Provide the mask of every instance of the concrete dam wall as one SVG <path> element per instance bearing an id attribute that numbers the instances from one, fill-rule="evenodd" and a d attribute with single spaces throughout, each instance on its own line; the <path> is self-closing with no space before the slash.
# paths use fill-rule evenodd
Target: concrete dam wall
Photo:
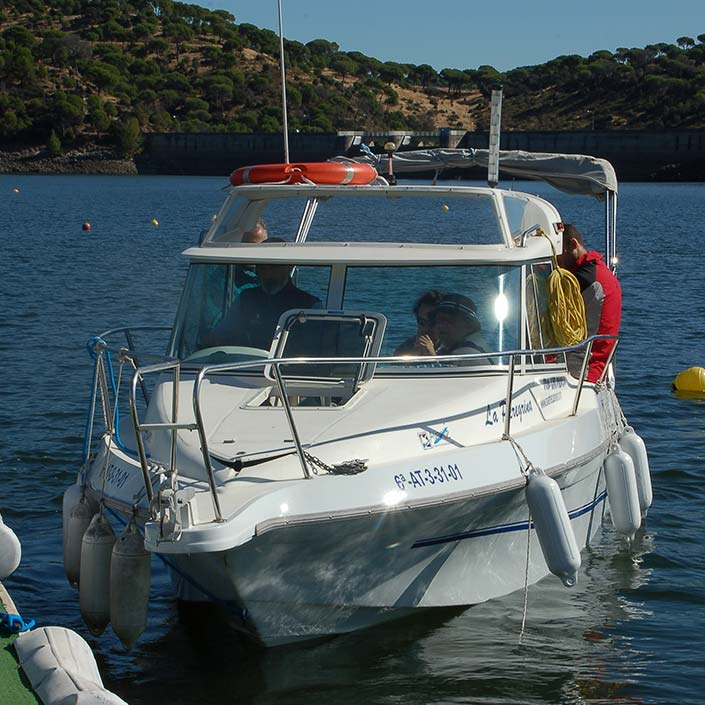
<path id="1" fill-rule="evenodd" d="M 614 166 L 620 179 L 633 181 L 670 180 L 705 180 L 705 130 L 687 129 L 683 130 L 642 130 L 527 131 L 503 132 L 501 136 L 501 149 L 561 153 L 585 154 L 608 159 Z M 215 134 L 156 133 L 145 135 L 145 150 L 136 160 L 139 172 L 155 174 L 226 175 L 241 166 L 262 163 L 280 163 L 284 161 L 284 142 L 281 134 Z M 399 150 L 438 146 L 468 148 L 488 148 L 488 133 L 442 129 L 437 132 L 394 132 L 387 134 L 358 131 L 331 133 L 292 133 L 289 137 L 290 161 L 322 161 L 340 155 L 356 156 L 360 143 L 371 144 L 374 151 L 381 152 L 386 142 L 393 141 Z M 471 176 L 483 176 L 475 172 Z"/>

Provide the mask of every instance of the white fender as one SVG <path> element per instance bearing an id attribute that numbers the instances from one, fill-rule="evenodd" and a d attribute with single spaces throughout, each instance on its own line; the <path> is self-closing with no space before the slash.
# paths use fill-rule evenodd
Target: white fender
<path id="1" fill-rule="evenodd" d="M 0 514 L 0 580 L 3 580 L 11 575 L 16 570 L 20 563 L 21 559 L 21 545 L 19 540 L 13 530 L 4 523 Z"/>
<path id="2" fill-rule="evenodd" d="M 132 518 L 112 549 L 110 591 L 110 619 L 113 630 L 126 649 L 131 649 L 146 627 L 150 588 L 151 555 L 144 547 L 144 540 L 137 529 Z"/>
<path id="3" fill-rule="evenodd" d="M 64 546 L 66 541 L 70 516 L 73 511 L 76 507 L 80 499 L 82 492 L 81 484 L 78 482 L 68 487 L 64 493 L 62 503 L 62 517 Z"/>
<path id="4" fill-rule="evenodd" d="M 630 456 L 618 446 L 607 456 L 604 464 L 606 484 L 613 524 L 618 532 L 631 539 L 639 528 L 641 524 L 641 515 L 635 470 L 633 462 Z"/>
<path id="5" fill-rule="evenodd" d="M 80 578 L 81 549 L 83 536 L 98 508 L 97 503 L 91 500 L 83 493 L 78 485 L 73 485 L 67 489 L 64 495 L 63 510 L 64 532 L 64 568 L 69 583 L 74 587 L 78 586 Z"/>
<path id="6" fill-rule="evenodd" d="M 84 621 L 94 635 L 101 634 L 109 622 L 110 614 L 110 565 L 112 549 L 115 542 L 115 533 L 101 511 L 93 517 L 82 539 L 80 571 L 80 610 Z"/>
<path id="7" fill-rule="evenodd" d="M 124 701 L 116 695 L 105 689 L 94 656 L 88 643 L 76 633 L 65 628 L 55 626 L 38 628 L 22 634 L 17 638 L 13 645 L 24 673 L 36 694 L 45 705 L 127 705 Z"/>
<path id="8" fill-rule="evenodd" d="M 653 501 L 653 494 L 647 450 L 643 439 L 636 433 L 632 427 L 626 426 L 623 434 L 619 440 L 619 445 L 631 458 L 633 462 L 635 471 L 640 508 L 642 517 L 646 516 L 647 512 Z"/>
<path id="9" fill-rule="evenodd" d="M 572 587 L 577 583 L 577 573 L 581 564 L 580 552 L 558 483 L 540 471 L 530 472 L 526 488 L 526 498 L 545 560 L 551 573 L 560 578 L 565 586 Z"/>

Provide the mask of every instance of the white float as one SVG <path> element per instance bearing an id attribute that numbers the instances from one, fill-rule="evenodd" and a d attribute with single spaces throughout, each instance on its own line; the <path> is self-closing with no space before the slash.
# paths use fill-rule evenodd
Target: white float
<path id="1" fill-rule="evenodd" d="M 647 512 L 653 501 L 653 494 L 647 450 L 644 441 L 634 430 L 631 426 L 626 426 L 623 434 L 619 440 L 619 445 L 631 458 L 633 462 L 635 471 L 640 510 L 642 517 L 646 516 Z"/>
<path id="2" fill-rule="evenodd" d="M 120 697 L 105 689 L 92 652 L 89 646 L 81 636 L 71 630 L 61 627 L 43 627 L 19 636 L 14 644 L 20 664 L 34 690 L 44 705 L 128 705 Z"/>
<path id="3" fill-rule="evenodd" d="M 551 573 L 559 577 L 565 586 L 572 587 L 577 583 L 577 573 L 581 564 L 580 553 L 567 510 L 558 483 L 541 471 L 534 470 L 529 474 L 526 490 L 527 501 L 545 561 Z"/>
<path id="4" fill-rule="evenodd" d="M 639 528 L 641 524 L 641 514 L 635 469 L 631 457 L 617 445 L 607 457 L 604 464 L 606 484 L 613 524 L 619 533 L 631 539 Z"/>
<path id="5" fill-rule="evenodd" d="M 100 635 L 109 623 L 110 615 L 110 565 L 113 546 L 115 542 L 115 535 L 112 528 L 101 512 L 94 516 L 83 537 L 81 552 L 80 575 L 80 610 L 84 621 L 94 635 Z"/>
<path id="6" fill-rule="evenodd" d="M 144 541 L 136 527 L 133 517 L 115 544 L 112 550 L 110 572 L 110 620 L 113 630 L 126 649 L 131 649 L 146 627 L 150 588 L 151 554 L 144 549 Z"/>
<path id="7" fill-rule="evenodd" d="M 64 566 L 66 575 L 69 582 L 73 587 L 78 587 L 80 576 L 81 550 L 83 536 L 98 508 L 97 503 L 89 499 L 81 490 L 80 485 L 76 484 L 67 489 L 64 495 L 63 505 L 64 547 Z"/>
<path id="8" fill-rule="evenodd" d="M 0 514 L 0 580 L 3 580 L 11 575 L 16 570 L 20 563 L 21 559 L 21 545 L 19 540 L 13 530 L 4 523 Z"/>

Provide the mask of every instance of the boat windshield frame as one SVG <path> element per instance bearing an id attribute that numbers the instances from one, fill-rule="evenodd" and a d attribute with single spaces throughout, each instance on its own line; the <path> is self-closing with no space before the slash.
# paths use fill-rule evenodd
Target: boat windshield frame
<path id="1" fill-rule="evenodd" d="M 356 186 L 327 186 L 303 184 L 289 185 L 244 185 L 233 188 L 209 229 L 204 234 L 200 244 L 204 249 L 230 247 L 241 244 L 242 234 L 262 218 L 269 202 L 287 199 L 306 199 L 306 205 L 302 210 L 296 232 L 296 242 L 305 242 L 318 204 L 333 198 L 384 198 L 396 201 L 405 197 L 437 199 L 441 197 L 450 202 L 455 199 L 475 199 L 488 201 L 496 219 L 497 239 L 494 245 L 513 247 L 515 234 L 511 232 L 504 204 L 504 193 L 516 198 L 517 192 L 478 186 L 452 186 L 444 187 L 424 185 L 380 186 L 376 185 Z M 521 197 L 555 211 L 551 204 L 538 197 L 521 193 Z M 468 242 L 463 244 L 472 245 L 476 243 Z"/>

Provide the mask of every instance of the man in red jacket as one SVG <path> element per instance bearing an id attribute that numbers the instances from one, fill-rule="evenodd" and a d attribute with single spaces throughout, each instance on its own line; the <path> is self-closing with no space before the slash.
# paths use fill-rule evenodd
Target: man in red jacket
<path id="1" fill-rule="evenodd" d="M 585 304 L 588 336 L 597 334 L 618 335 L 621 319 L 621 288 L 617 279 L 605 264 L 600 254 L 596 251 L 586 249 L 581 232 L 573 225 L 565 222 L 563 234 L 563 251 L 558 257 L 559 265 L 571 271 L 578 279 Z M 596 382 L 602 373 L 615 341 L 599 340 L 593 344 L 591 358 L 589 363 L 587 379 L 591 382 Z"/>

